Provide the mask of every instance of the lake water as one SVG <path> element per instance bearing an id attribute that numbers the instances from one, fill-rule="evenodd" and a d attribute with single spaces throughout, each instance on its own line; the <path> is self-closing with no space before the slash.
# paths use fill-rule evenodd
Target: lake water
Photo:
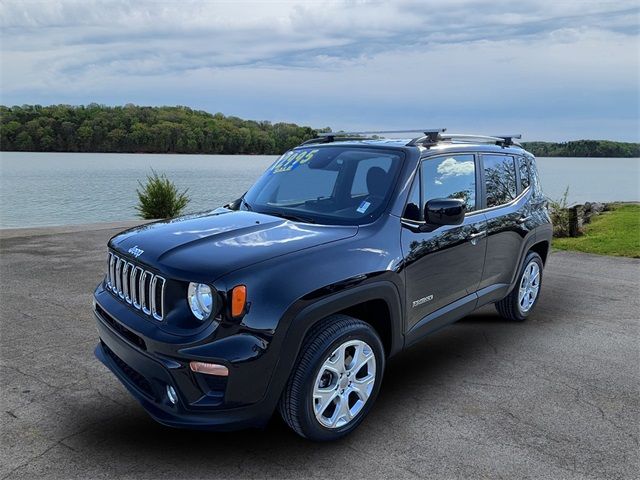
<path id="1" fill-rule="evenodd" d="M 215 208 L 239 197 L 277 157 L 273 156 L 110 154 L 1 152 L 0 157 L 0 228 L 7 228 L 103 222 L 136 219 L 136 189 L 138 180 L 144 180 L 151 169 L 164 173 L 182 189 L 188 188 L 191 201 L 187 211 L 198 211 Z M 640 201 L 640 159 L 602 158 L 538 158 L 538 165 L 545 193 L 552 198 L 560 198 L 568 185 L 570 203 L 590 201 Z"/>

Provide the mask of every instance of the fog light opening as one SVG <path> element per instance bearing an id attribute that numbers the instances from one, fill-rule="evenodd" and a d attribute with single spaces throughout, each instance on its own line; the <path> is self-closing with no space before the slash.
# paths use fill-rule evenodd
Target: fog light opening
<path id="1" fill-rule="evenodd" d="M 171 385 L 167 385 L 166 388 L 166 392 L 167 398 L 170 404 L 172 405 L 176 405 L 178 400 L 178 398 L 177 394 L 175 390 Z"/>

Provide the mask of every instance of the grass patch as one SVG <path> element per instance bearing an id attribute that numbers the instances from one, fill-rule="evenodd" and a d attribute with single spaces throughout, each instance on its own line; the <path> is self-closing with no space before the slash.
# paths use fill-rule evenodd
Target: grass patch
<path id="1" fill-rule="evenodd" d="M 576 238 L 554 238 L 553 247 L 559 250 L 571 250 L 597 254 L 640 258 L 640 204 L 615 204 L 611 206 L 612 210 L 593 217 L 591 223 L 584 227 L 584 235 Z"/>

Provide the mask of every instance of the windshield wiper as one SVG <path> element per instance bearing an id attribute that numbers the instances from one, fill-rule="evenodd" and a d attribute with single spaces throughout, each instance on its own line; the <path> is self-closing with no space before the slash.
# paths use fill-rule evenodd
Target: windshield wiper
<path id="1" fill-rule="evenodd" d="M 294 214 L 282 212 L 265 212 L 266 214 L 282 218 L 289 220 L 312 224 L 316 223 L 312 218 L 308 217 L 301 216 Z"/>
<path id="2" fill-rule="evenodd" d="M 253 207 L 245 200 L 244 195 L 241 200 L 242 200 L 242 204 L 244 204 L 244 205 L 248 211 L 253 211 Z"/>

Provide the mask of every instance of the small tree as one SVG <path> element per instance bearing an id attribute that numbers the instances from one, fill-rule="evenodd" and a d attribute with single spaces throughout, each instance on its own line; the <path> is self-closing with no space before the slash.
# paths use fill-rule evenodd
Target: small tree
<path id="1" fill-rule="evenodd" d="M 569 217 L 568 200 L 569 186 L 567 186 L 562 197 L 558 200 L 550 199 L 549 204 L 550 214 L 553 225 L 553 233 L 555 237 L 565 237 L 569 235 Z"/>
<path id="2" fill-rule="evenodd" d="M 189 189 L 179 192 L 175 184 L 168 179 L 165 174 L 158 174 L 152 169 L 152 174 L 147 176 L 147 182 L 144 184 L 138 180 L 140 189 L 136 189 L 139 201 L 136 207 L 139 216 L 145 219 L 156 219 L 171 218 L 179 215 L 184 209 L 191 199 L 186 194 Z"/>

